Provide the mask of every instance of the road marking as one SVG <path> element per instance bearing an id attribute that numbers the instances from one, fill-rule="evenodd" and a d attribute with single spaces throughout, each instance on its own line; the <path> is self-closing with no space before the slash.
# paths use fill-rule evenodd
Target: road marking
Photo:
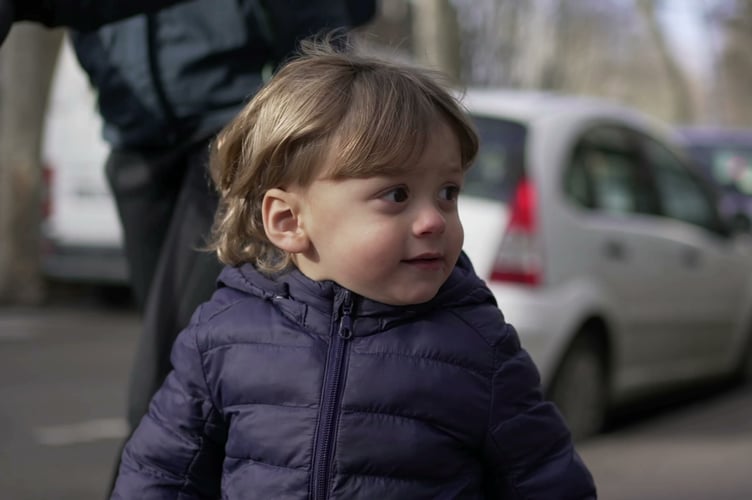
<path id="1" fill-rule="evenodd" d="M 126 437 L 128 433 L 128 426 L 124 418 L 104 418 L 89 420 L 71 424 L 54 426 L 40 427 L 33 431 L 36 441 L 40 444 L 48 446 L 65 446 L 75 444 L 94 442 L 99 440 L 118 439 L 122 439 Z"/>

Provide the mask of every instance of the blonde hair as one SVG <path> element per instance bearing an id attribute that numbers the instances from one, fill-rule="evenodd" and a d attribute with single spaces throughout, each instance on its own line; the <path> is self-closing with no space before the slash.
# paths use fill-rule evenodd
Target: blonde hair
<path id="1" fill-rule="evenodd" d="M 458 137 L 463 168 L 469 168 L 477 152 L 478 139 L 472 122 L 436 72 L 356 54 L 351 48 L 347 51 L 337 50 L 330 40 L 303 42 L 299 55 L 287 62 L 216 138 L 212 147 L 210 166 L 212 178 L 221 196 L 210 245 L 223 263 L 233 265 L 251 262 L 262 272 L 271 273 L 283 270 L 290 265 L 290 257 L 269 242 L 264 231 L 261 208 L 265 192 L 271 188 L 295 185 L 306 187 L 323 172 L 328 178 L 361 178 L 402 172 L 422 154 L 437 119 L 444 119 Z M 326 158 L 326 171 L 322 170 Z"/>

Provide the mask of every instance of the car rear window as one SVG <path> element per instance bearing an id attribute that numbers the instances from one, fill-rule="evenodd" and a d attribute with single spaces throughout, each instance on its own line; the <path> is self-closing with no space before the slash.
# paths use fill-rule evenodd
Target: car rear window
<path id="1" fill-rule="evenodd" d="M 524 175 L 525 153 L 525 145 L 527 133 L 526 127 L 519 123 L 502 119 L 477 116 L 473 116 L 480 138 L 480 147 L 476 161 L 466 174 L 463 193 L 473 196 L 499 201 L 505 203 L 509 201 L 519 180 Z"/>

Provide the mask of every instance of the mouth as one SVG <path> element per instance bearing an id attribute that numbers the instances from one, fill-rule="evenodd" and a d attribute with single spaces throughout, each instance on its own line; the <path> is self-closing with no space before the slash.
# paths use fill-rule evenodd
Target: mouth
<path id="1" fill-rule="evenodd" d="M 425 253 L 409 259 L 406 259 L 402 262 L 421 269 L 437 269 L 443 266 L 443 255 L 436 253 Z"/>

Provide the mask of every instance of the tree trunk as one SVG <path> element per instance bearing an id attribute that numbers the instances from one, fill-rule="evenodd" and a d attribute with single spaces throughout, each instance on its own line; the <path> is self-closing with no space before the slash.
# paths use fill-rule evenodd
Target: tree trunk
<path id="1" fill-rule="evenodd" d="M 0 57 L 0 303 L 23 304 L 38 304 L 44 299 L 45 289 L 41 271 L 39 245 L 42 187 L 41 182 L 40 151 L 43 123 L 49 88 L 62 35 L 60 30 L 50 31 L 30 24 L 22 24 L 14 27 L 2 47 Z"/>
<path id="2" fill-rule="evenodd" d="M 718 77 L 721 99 L 720 107 L 723 114 L 723 124 L 738 127 L 752 127 L 752 107 L 749 103 L 750 90 L 752 86 L 752 2 L 746 1 L 737 2 L 734 12 L 722 24 L 724 45 L 720 56 Z"/>
<path id="3" fill-rule="evenodd" d="M 694 105 L 688 82 L 682 70 L 671 53 L 666 40 L 658 22 L 655 4 L 655 0 L 637 0 L 637 5 L 646 25 L 651 38 L 668 75 L 674 98 L 674 117 L 676 122 L 685 124 L 693 122 L 695 116 Z"/>
<path id="4" fill-rule="evenodd" d="M 456 13 L 449 0 L 414 0 L 412 4 L 413 10 L 412 16 L 413 24 L 414 53 L 418 61 L 427 66 L 441 71 L 448 75 L 450 79 L 458 83 L 460 79 L 459 42 L 459 32 Z"/>

